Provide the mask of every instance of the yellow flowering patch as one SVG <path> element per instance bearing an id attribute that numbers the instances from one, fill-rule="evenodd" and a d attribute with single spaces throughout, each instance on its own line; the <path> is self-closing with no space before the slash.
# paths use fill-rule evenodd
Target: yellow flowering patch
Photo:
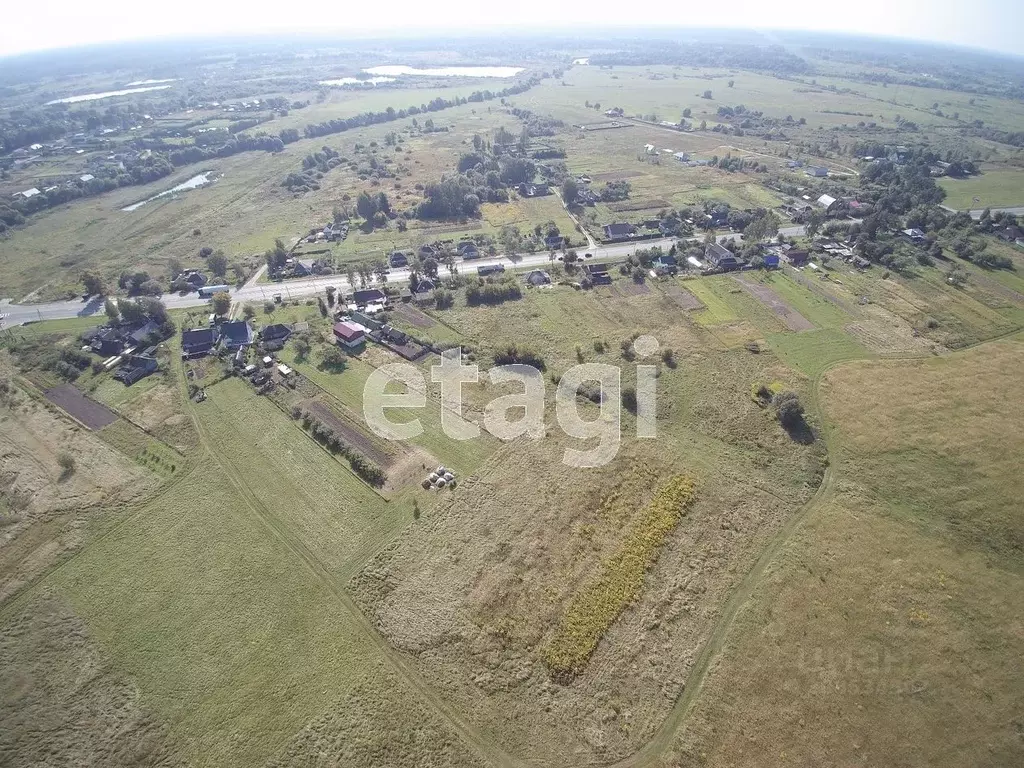
<path id="1" fill-rule="evenodd" d="M 554 675 L 572 675 L 582 670 L 605 632 L 625 608 L 640 592 L 646 570 L 654 561 L 666 538 L 683 516 L 694 497 L 694 485 L 692 479 L 680 475 L 672 478 L 661 487 L 628 532 L 619 549 L 605 565 L 599 577 L 576 594 L 569 605 L 552 639 L 544 651 L 544 659 Z"/>

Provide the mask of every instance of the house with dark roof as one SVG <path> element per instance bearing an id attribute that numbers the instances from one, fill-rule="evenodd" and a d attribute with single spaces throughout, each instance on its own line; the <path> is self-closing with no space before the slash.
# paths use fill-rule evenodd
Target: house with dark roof
<path id="1" fill-rule="evenodd" d="M 159 325 L 151 319 L 140 327 L 132 331 L 129 335 L 129 342 L 137 346 L 146 344 L 150 342 L 151 337 L 155 338 L 160 335 Z"/>
<path id="2" fill-rule="evenodd" d="M 921 230 L 917 228 L 909 228 L 902 231 L 902 235 L 911 242 L 922 242 L 925 238 L 925 233 Z"/>
<path id="3" fill-rule="evenodd" d="M 202 328 L 183 331 L 182 336 L 182 355 L 185 357 L 194 357 L 203 355 L 209 353 L 215 345 L 219 339 L 219 333 L 217 327 L 211 328 Z"/>
<path id="4" fill-rule="evenodd" d="M 158 368 L 158 363 L 153 357 L 143 354 L 134 354 L 129 356 L 126 362 L 114 375 L 113 379 L 123 382 L 126 386 L 130 386 L 145 377 L 155 372 Z"/>
<path id="5" fill-rule="evenodd" d="M 763 258 L 764 262 L 764 267 L 768 269 L 777 269 L 780 265 L 780 258 L 778 254 L 769 252 L 765 254 Z"/>
<path id="6" fill-rule="evenodd" d="M 805 171 L 805 175 L 813 177 L 828 177 L 828 168 L 817 166 L 808 166 Z"/>
<path id="7" fill-rule="evenodd" d="M 124 348 L 121 332 L 115 328 L 103 328 L 93 336 L 91 344 L 92 351 L 106 357 L 112 356 L 120 353 Z"/>
<path id="8" fill-rule="evenodd" d="M 802 266 L 808 263 L 809 259 L 809 252 L 805 250 L 800 250 L 792 249 L 786 252 L 786 257 L 790 264 L 794 266 Z"/>
<path id="9" fill-rule="evenodd" d="M 1021 241 L 1024 241 L 1024 231 L 1022 228 L 1015 225 L 1011 225 L 995 232 L 995 235 L 1000 239 L 1010 243 L 1021 244 Z"/>
<path id="10" fill-rule="evenodd" d="M 608 272 L 608 266 L 604 264 L 585 264 L 584 269 L 592 285 L 609 285 L 613 282 Z"/>
<path id="11" fill-rule="evenodd" d="M 235 349 L 252 343 L 253 335 L 252 329 L 247 320 L 225 322 L 221 324 L 221 334 L 224 345 L 227 349 Z"/>
<path id="12" fill-rule="evenodd" d="M 358 306 L 364 306 L 377 303 L 383 304 L 387 304 L 387 296 L 382 290 L 374 288 L 370 289 L 357 290 L 353 294 L 353 302 Z"/>
<path id="13" fill-rule="evenodd" d="M 289 338 L 292 332 L 292 327 L 286 324 L 277 323 L 265 327 L 260 331 L 259 336 L 264 342 L 284 342 Z"/>
<path id="14" fill-rule="evenodd" d="M 627 223 L 612 223 L 604 226 L 604 235 L 607 240 L 626 239 L 632 237 L 636 232 L 636 228 L 633 224 Z"/>
<path id="15" fill-rule="evenodd" d="M 728 222 L 729 211 L 725 210 L 713 210 L 705 215 L 705 219 L 706 225 L 710 228 L 719 228 L 726 225 Z"/>
<path id="16" fill-rule="evenodd" d="M 200 271 L 192 270 L 184 274 L 184 279 L 186 283 L 194 289 L 197 289 L 204 286 L 208 280 Z"/>
<path id="17" fill-rule="evenodd" d="M 389 256 L 389 263 L 392 268 L 403 268 L 408 266 L 408 258 L 406 254 L 396 251 Z"/>
<path id="18" fill-rule="evenodd" d="M 708 263 L 712 268 L 724 271 L 728 271 L 738 269 L 743 265 L 743 261 L 737 258 L 733 253 L 723 246 L 716 243 L 711 243 L 706 247 L 705 256 Z"/>
<path id="19" fill-rule="evenodd" d="M 297 277 L 306 277 L 315 274 L 316 268 L 314 260 L 295 260 L 292 265 L 292 274 Z"/>
<path id="20" fill-rule="evenodd" d="M 537 269 L 531 271 L 525 276 L 525 280 L 529 285 L 536 286 L 547 285 L 551 283 L 551 279 L 549 274 L 546 271 Z"/>
<path id="21" fill-rule="evenodd" d="M 414 293 L 419 294 L 432 292 L 436 287 L 435 282 L 428 278 L 420 278 L 415 285 Z"/>
<path id="22" fill-rule="evenodd" d="M 654 259 L 651 265 L 655 272 L 660 275 L 667 274 L 674 274 L 678 269 L 678 264 L 675 256 L 667 254 L 662 254 Z"/>
<path id="23" fill-rule="evenodd" d="M 457 246 L 457 254 L 464 259 L 469 260 L 480 258 L 480 253 L 477 244 L 470 240 L 460 242 Z"/>
<path id="24" fill-rule="evenodd" d="M 381 329 L 381 338 L 399 345 L 403 345 L 407 343 L 410 337 L 404 332 L 389 325 L 384 325 Z"/>
<path id="25" fill-rule="evenodd" d="M 558 234 L 560 235 L 553 235 L 545 237 L 545 247 L 549 250 L 560 250 L 564 248 L 565 244 L 565 236 Z"/>

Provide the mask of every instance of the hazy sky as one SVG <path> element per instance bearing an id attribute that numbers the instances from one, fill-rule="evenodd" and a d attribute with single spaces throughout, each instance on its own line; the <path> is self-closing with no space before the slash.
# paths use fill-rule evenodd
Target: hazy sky
<path id="1" fill-rule="evenodd" d="M 954 43 L 1024 55 L 1020 27 L 1021 0 L 861 0 L 839 3 L 826 0 L 733 0 L 685 3 L 680 0 L 653 0 L 632 4 L 602 0 L 514 0 L 506 4 L 461 0 L 392 0 L 386 3 L 348 3 L 343 0 L 242 1 L 174 0 L 168 3 L 133 0 L 13 0 L 5 5 L 0 26 L 0 56 L 31 50 L 144 38 L 287 33 L 308 30 L 370 31 L 385 34 L 399 26 L 407 32 L 451 31 L 512 23 L 519 27 L 576 28 L 587 25 L 648 25 L 829 30 Z"/>

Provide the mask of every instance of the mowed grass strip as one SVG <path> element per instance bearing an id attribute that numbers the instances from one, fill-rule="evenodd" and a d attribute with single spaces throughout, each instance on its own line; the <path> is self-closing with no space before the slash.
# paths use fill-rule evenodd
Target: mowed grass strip
<path id="1" fill-rule="evenodd" d="M 694 316 L 702 325 L 709 326 L 724 324 L 737 319 L 737 315 L 730 307 L 727 302 L 714 292 L 709 282 L 701 279 L 693 279 L 685 282 L 685 287 L 705 304 L 705 309 L 694 312 Z"/>
<path id="2" fill-rule="evenodd" d="M 647 505 L 613 557 L 606 563 L 600 576 L 576 595 L 568 607 L 554 636 L 544 652 L 544 660 L 555 675 L 568 676 L 579 672 L 585 665 L 605 632 L 642 589 L 645 573 L 655 560 L 664 541 L 684 515 L 695 494 L 693 479 L 679 475 L 666 482 Z"/>
<path id="3" fill-rule="evenodd" d="M 797 334 L 784 332 L 766 335 L 766 341 L 779 358 L 788 365 L 807 375 L 813 375 L 834 362 L 872 357 L 872 353 L 850 335 L 841 330 L 833 328 L 824 328 Z"/>

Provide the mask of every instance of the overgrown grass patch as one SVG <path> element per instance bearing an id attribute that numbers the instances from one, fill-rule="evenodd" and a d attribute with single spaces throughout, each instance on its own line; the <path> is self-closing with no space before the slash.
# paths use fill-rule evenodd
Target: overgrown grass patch
<path id="1" fill-rule="evenodd" d="M 641 513 L 616 552 L 604 566 L 601 575 L 575 595 L 567 608 L 555 633 L 544 652 L 544 660 L 555 676 L 571 676 L 583 668 L 603 635 L 620 614 L 637 596 L 643 587 L 644 575 L 656 559 L 662 544 L 684 515 L 695 494 L 693 480 L 679 474 L 667 481 Z"/>

